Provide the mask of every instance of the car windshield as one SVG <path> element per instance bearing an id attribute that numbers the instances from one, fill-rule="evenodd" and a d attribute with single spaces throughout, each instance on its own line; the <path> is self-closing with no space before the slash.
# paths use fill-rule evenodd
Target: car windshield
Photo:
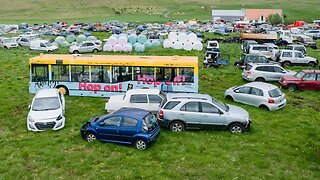
<path id="1" fill-rule="evenodd" d="M 144 118 L 144 122 L 148 128 L 154 127 L 153 126 L 156 122 L 157 121 L 154 115 L 150 113 L 151 114 L 149 114 Z"/>
<path id="2" fill-rule="evenodd" d="M 229 106 L 226 104 L 212 97 L 210 98 L 212 98 L 212 102 L 220 108 L 227 112 L 229 111 Z"/>
<path id="3" fill-rule="evenodd" d="M 295 77 L 299 79 L 300 79 L 306 74 L 302 71 L 297 72 L 294 76 Z"/>
<path id="4" fill-rule="evenodd" d="M 44 44 L 48 47 L 51 47 L 53 45 L 51 43 L 47 42 Z"/>
<path id="5" fill-rule="evenodd" d="M 269 96 L 273 98 L 281 96 L 282 94 L 281 90 L 278 88 L 268 91 Z"/>
<path id="6" fill-rule="evenodd" d="M 14 43 L 14 40 L 12 39 L 3 39 L 3 42 L 6 43 Z"/>
<path id="7" fill-rule="evenodd" d="M 59 99 L 56 97 L 47 97 L 45 98 L 36 98 L 34 101 L 32 109 L 34 111 L 42 111 L 51 110 L 55 110 L 59 108 L 60 108 L 60 106 Z"/>

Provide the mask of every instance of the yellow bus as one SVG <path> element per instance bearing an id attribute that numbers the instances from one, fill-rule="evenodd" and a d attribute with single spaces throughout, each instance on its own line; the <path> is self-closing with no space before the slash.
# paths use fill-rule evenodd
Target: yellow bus
<path id="1" fill-rule="evenodd" d="M 41 54 L 38 56 L 29 59 L 30 71 L 30 79 L 29 92 L 34 93 L 43 88 L 58 88 L 64 94 L 76 96 L 88 96 L 109 97 L 121 93 L 125 93 L 128 89 L 151 88 L 156 88 L 166 92 L 198 92 L 198 58 L 189 56 L 148 56 L 126 55 L 86 55 L 52 54 Z"/>

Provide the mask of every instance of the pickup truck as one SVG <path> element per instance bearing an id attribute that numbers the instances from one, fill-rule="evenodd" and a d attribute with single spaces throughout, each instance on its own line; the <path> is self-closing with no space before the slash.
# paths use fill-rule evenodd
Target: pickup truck
<path id="1" fill-rule="evenodd" d="M 160 108 L 160 105 L 164 98 L 164 97 L 159 89 L 131 89 L 133 90 L 129 90 L 123 95 L 119 95 L 111 96 L 109 100 L 105 105 L 105 108 L 106 112 L 110 113 L 115 111 L 121 108 L 122 107 L 131 107 L 143 109 L 152 112 L 153 114 L 157 114 Z"/>

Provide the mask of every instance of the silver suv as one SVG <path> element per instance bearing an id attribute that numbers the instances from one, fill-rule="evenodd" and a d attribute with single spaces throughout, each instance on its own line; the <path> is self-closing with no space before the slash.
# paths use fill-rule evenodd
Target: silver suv
<path id="1" fill-rule="evenodd" d="M 228 130 L 233 133 L 240 133 L 246 131 L 250 126 L 251 120 L 247 111 L 239 107 L 223 103 L 213 98 L 208 95 L 202 94 L 190 94 L 182 93 L 184 94 L 177 93 L 166 97 L 166 102 L 162 105 L 157 117 L 160 125 L 170 129 L 172 131 L 177 132 L 182 131 L 186 129 L 204 129 L 215 130 L 217 129 Z"/>
<path id="2" fill-rule="evenodd" d="M 73 54 L 86 53 L 93 53 L 98 52 L 102 50 L 101 44 L 100 42 L 92 41 L 84 41 L 84 42 L 77 44 L 79 45 L 74 45 L 69 48 L 69 52 Z"/>
<path id="3" fill-rule="evenodd" d="M 272 64 L 260 63 L 256 64 L 250 63 L 244 68 L 242 75 L 242 78 L 248 81 L 258 81 L 262 82 L 267 81 L 279 81 L 281 78 L 282 77 L 286 75 L 293 75 L 297 72 L 286 70 L 279 65 L 277 64 Z"/>

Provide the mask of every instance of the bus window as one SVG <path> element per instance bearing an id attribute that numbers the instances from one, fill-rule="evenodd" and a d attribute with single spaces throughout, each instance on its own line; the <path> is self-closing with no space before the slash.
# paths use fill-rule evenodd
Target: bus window
<path id="1" fill-rule="evenodd" d="M 103 83 L 110 83 L 109 72 L 110 67 L 108 66 L 91 66 L 91 82 L 101 83 L 105 82 Z"/>
<path id="2" fill-rule="evenodd" d="M 152 67 L 135 67 L 134 70 L 134 77 L 135 79 L 133 80 L 138 80 L 138 77 L 143 78 L 144 78 L 145 75 L 145 78 L 154 78 L 154 68 Z"/>
<path id="3" fill-rule="evenodd" d="M 52 65 L 52 80 L 61 81 L 69 81 L 69 70 L 67 65 Z"/>
<path id="4" fill-rule="evenodd" d="M 48 65 L 32 65 L 32 82 L 45 81 L 49 80 L 48 75 Z"/>
<path id="5" fill-rule="evenodd" d="M 77 82 L 89 82 L 89 66 L 72 66 L 71 69 L 71 75 L 72 81 Z"/>
<path id="6" fill-rule="evenodd" d="M 156 70 L 156 80 L 158 81 L 173 82 L 175 77 L 176 77 L 176 68 L 167 68 L 157 67 Z"/>
<path id="7" fill-rule="evenodd" d="M 132 79 L 132 67 L 130 66 L 113 66 L 112 69 L 112 82 L 120 82 L 131 81 Z"/>
<path id="8" fill-rule="evenodd" d="M 179 68 L 179 74 L 180 76 L 184 76 L 185 80 L 185 82 L 194 82 L 194 69 L 192 68 Z"/>

